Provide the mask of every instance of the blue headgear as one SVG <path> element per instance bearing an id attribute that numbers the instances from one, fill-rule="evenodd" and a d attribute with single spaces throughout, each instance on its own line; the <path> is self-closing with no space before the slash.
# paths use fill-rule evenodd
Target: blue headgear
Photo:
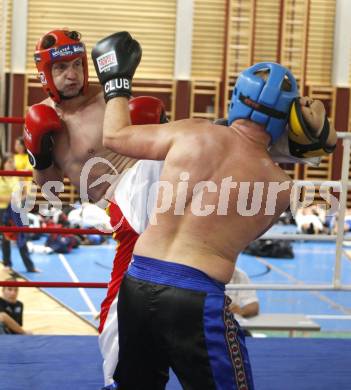
<path id="1" fill-rule="evenodd" d="M 289 70 L 279 64 L 267 62 L 262 62 L 249 67 L 240 74 L 234 87 L 228 113 L 228 123 L 231 124 L 235 119 L 244 118 L 265 125 L 265 129 L 271 136 L 271 143 L 275 142 L 283 132 L 287 123 L 291 105 L 294 98 L 299 97 L 298 88 L 295 78 Z M 291 84 L 291 91 L 286 91 L 282 90 L 283 81 L 287 77 Z M 265 70 L 269 71 L 266 81 L 255 73 Z"/>

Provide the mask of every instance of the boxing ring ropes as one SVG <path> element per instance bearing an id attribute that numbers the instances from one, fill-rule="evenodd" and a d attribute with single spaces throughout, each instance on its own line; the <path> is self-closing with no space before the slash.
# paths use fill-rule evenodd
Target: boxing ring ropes
<path id="1" fill-rule="evenodd" d="M 343 241 L 351 240 L 350 238 L 344 236 L 344 222 L 346 210 L 347 194 L 349 188 L 351 188 L 351 181 L 349 181 L 349 174 L 351 147 L 351 133 L 345 132 L 337 132 L 338 139 L 341 139 L 343 146 L 343 150 L 341 174 L 341 180 L 335 180 L 326 181 L 316 180 L 308 180 L 307 185 L 319 185 L 328 183 L 328 187 L 340 189 L 339 205 L 337 227 L 338 227 L 337 234 L 328 235 L 324 234 L 315 235 L 301 234 L 282 234 L 266 233 L 260 238 L 265 239 L 300 240 L 312 241 L 336 241 L 336 246 L 333 279 L 331 284 L 306 284 L 302 283 L 294 284 L 255 284 L 251 283 L 246 285 L 227 285 L 226 288 L 230 290 L 283 290 L 287 291 L 291 290 L 304 291 L 324 290 L 339 291 L 351 291 L 351 285 L 341 284 L 341 275 L 342 249 Z M 41 282 L 19 281 L 0 281 L 0 286 L 6 286 L 50 288 L 54 287 L 65 288 L 107 288 L 108 283 L 86 282 Z M 10 232 L 39 233 L 78 234 L 89 234 L 110 235 L 111 233 L 105 232 L 95 229 L 65 228 L 42 228 L 7 226 L 0 226 L 0 233 Z M 32 171 L 12 171 L 0 170 L 0 176 L 32 177 Z M 0 117 L 0 123 L 11 124 L 24 124 L 24 118 L 18 117 Z M 302 180 L 294 180 L 294 184 L 298 187 L 305 187 L 306 181 Z"/>

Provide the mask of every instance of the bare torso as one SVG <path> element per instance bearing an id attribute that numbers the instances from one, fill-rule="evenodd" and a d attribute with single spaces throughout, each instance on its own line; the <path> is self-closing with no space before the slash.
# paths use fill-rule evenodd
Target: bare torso
<path id="1" fill-rule="evenodd" d="M 273 163 L 265 148 L 250 139 L 239 134 L 230 127 L 216 126 L 201 120 L 189 120 L 180 125 L 198 130 L 194 135 L 186 136 L 174 144 L 168 153 L 161 179 L 170 182 L 174 189 L 171 207 L 167 212 L 155 215 L 157 223 L 149 225 L 136 244 L 135 253 L 142 255 L 184 264 L 200 269 L 215 279 L 227 283 L 232 275 L 237 255 L 253 240 L 269 227 L 288 206 L 290 198 L 290 177 Z M 286 183 L 286 190 L 279 192 L 272 212 L 266 211 L 268 182 Z M 190 172 L 185 199 L 184 215 L 177 215 L 182 198 L 177 191 L 181 172 Z M 253 182 L 264 182 L 263 196 L 253 201 Z M 193 196 L 194 185 L 202 181 L 207 181 L 210 190 L 198 191 L 197 196 Z M 199 216 L 206 205 L 212 207 L 213 211 L 206 216 Z M 249 197 L 245 196 L 244 185 L 240 182 L 251 182 Z M 246 216 L 245 210 L 250 210 L 251 204 L 254 216 Z M 230 195 L 227 203 L 224 196 L 226 189 Z M 267 197 L 271 200 L 275 197 L 271 195 Z M 159 204 L 162 200 L 160 191 Z M 218 136 L 213 137 L 214 130 Z M 253 210 L 258 206 L 257 213 Z"/>
<path id="2" fill-rule="evenodd" d="M 54 108 L 63 122 L 64 127 L 62 132 L 54 134 L 54 160 L 55 164 L 80 192 L 82 196 L 88 195 L 89 199 L 96 202 L 103 198 L 111 183 L 105 180 L 100 184 L 96 185 L 93 183 L 104 175 L 114 175 L 117 181 L 118 173 L 135 164 L 135 160 L 128 157 L 122 156 L 104 147 L 102 143 L 103 137 L 103 124 L 105 108 L 105 104 L 100 87 L 91 86 L 87 95 L 85 96 L 80 105 L 71 107 L 68 99 L 62 107 L 54 105 L 51 99 L 46 99 L 43 103 L 50 105 Z M 109 181 L 115 180 L 110 176 Z"/>

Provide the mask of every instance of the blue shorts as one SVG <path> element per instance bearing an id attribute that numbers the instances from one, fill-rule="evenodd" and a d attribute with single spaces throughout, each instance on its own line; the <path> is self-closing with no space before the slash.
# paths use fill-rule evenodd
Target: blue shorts
<path id="1" fill-rule="evenodd" d="M 119 295 L 118 306 L 119 340 L 119 361 L 114 377 L 122 389 L 164 389 L 169 377 L 168 375 L 169 367 L 173 369 L 184 389 L 195 389 L 248 390 L 254 389 L 251 370 L 243 332 L 229 310 L 230 300 L 224 293 L 224 284 L 215 281 L 199 270 L 183 265 L 134 255 L 134 260 L 122 283 Z"/>

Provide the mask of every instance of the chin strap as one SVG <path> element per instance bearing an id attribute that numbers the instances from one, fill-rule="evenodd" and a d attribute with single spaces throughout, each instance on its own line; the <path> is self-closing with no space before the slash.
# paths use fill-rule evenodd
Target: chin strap
<path id="1" fill-rule="evenodd" d="M 302 111 L 298 98 L 295 98 L 292 104 L 289 117 L 289 130 L 288 135 L 290 152 L 294 157 L 304 158 L 317 157 L 330 154 L 335 150 L 337 144 L 330 146 L 326 144 L 330 131 L 330 123 L 326 115 L 325 118 L 322 130 L 319 136 L 317 138 L 311 129 L 303 118 Z"/>

